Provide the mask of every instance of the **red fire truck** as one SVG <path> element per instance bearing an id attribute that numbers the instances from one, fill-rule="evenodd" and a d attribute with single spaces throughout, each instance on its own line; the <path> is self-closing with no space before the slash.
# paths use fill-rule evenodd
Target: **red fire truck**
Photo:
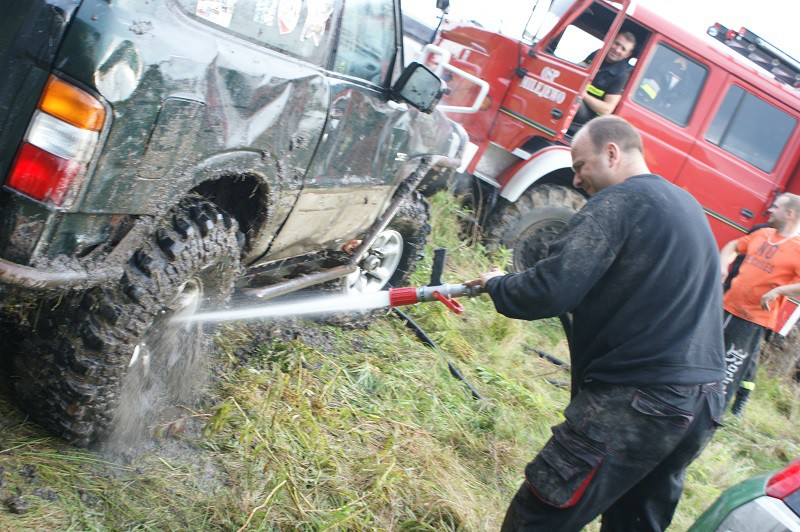
<path id="1" fill-rule="evenodd" d="M 442 102 L 469 133 L 474 157 L 461 169 L 482 202 L 477 206 L 487 239 L 513 248 L 513 268 L 519 270 L 536 261 L 572 214 L 587 200 L 572 184 L 569 128 L 584 93 L 611 47 L 615 34 L 631 31 L 638 42 L 629 61 L 631 74 L 614 113 L 627 119 L 642 133 L 649 169 L 691 192 L 704 207 L 720 246 L 766 221 L 766 211 L 780 192 L 800 193 L 800 63 L 745 29 L 734 31 L 717 24 L 708 30 L 709 37 L 694 35 L 631 0 L 554 0 L 545 10 L 538 4 L 520 40 L 481 28 L 477 24 L 444 22 L 435 42 L 423 49 L 424 58 L 447 80 L 449 93 Z M 785 335 L 800 313 L 790 301 L 785 307 Z M 587 65 L 583 59 L 596 50 L 595 60 Z"/>

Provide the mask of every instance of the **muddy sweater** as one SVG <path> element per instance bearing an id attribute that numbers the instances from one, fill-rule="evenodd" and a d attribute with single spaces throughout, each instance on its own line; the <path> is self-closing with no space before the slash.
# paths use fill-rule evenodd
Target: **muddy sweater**
<path id="1" fill-rule="evenodd" d="M 569 311 L 574 314 L 569 340 L 573 370 L 573 391 L 589 380 L 628 385 L 670 384 L 696 384 L 718 382 L 724 377 L 720 267 L 717 247 L 701 207 L 688 193 L 656 175 L 640 175 L 595 194 L 580 212 L 573 217 L 564 236 L 552 244 L 549 256 L 524 272 L 490 279 L 486 288 L 499 312 L 512 318 L 533 319 L 557 316 Z"/>

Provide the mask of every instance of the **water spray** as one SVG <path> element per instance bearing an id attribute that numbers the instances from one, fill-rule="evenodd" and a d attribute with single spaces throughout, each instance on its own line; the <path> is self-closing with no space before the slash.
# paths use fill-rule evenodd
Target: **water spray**
<path id="1" fill-rule="evenodd" d="M 483 293 L 483 287 L 463 284 L 447 284 L 441 282 L 446 253 L 445 249 L 435 250 L 430 284 L 426 286 L 394 288 L 388 290 L 371 293 L 352 295 L 347 294 L 289 302 L 282 302 L 248 308 L 211 311 L 189 315 L 178 315 L 173 318 L 172 322 L 235 321 L 258 318 L 306 315 L 318 315 L 331 312 L 360 311 L 378 308 L 392 308 L 416 333 L 418 338 L 435 350 L 447 364 L 451 374 L 465 384 L 473 398 L 479 399 L 483 398 L 426 333 L 407 315 L 398 308 L 424 302 L 440 302 L 455 313 L 460 314 L 465 310 L 454 298 L 462 297 L 475 297 Z"/>
<path id="2" fill-rule="evenodd" d="M 452 298 L 459 297 L 474 297 L 482 293 L 481 287 L 469 287 L 464 284 L 443 284 L 436 286 L 428 286 L 392 288 L 387 291 L 363 294 L 316 297 L 303 300 L 280 302 L 244 308 L 216 310 L 192 314 L 178 315 L 173 318 L 172 322 L 215 322 L 238 321 L 259 318 L 277 318 L 307 315 L 320 315 L 331 313 L 368 310 L 413 305 L 417 303 L 438 301 L 457 314 L 464 312 L 463 306 Z"/>
<path id="3" fill-rule="evenodd" d="M 360 294 L 345 294 L 291 301 L 234 309 L 215 310 L 192 314 L 176 315 L 172 322 L 215 322 L 238 321 L 259 318 L 280 318 L 292 316 L 313 315 L 353 311 L 359 311 L 406 306 L 427 302 L 440 302 L 455 313 L 461 314 L 465 308 L 453 298 L 462 297 L 475 297 L 484 292 L 482 287 L 463 284 L 448 284 L 440 282 L 444 265 L 446 250 L 438 248 L 435 252 L 430 285 L 414 287 L 391 288 L 385 291 Z"/>

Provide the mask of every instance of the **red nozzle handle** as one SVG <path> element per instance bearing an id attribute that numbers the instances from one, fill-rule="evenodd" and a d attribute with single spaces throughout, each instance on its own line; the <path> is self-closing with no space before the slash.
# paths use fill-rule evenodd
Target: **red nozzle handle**
<path id="1" fill-rule="evenodd" d="M 457 314 L 463 313 L 464 307 L 458 302 L 454 299 L 445 297 L 439 291 L 433 291 L 433 298 L 443 303 L 447 307 Z"/>
<path id="2" fill-rule="evenodd" d="M 397 306 L 403 306 L 412 305 L 418 303 L 419 301 L 416 287 L 403 287 L 401 288 L 390 288 L 389 291 L 390 306 L 394 307 Z"/>

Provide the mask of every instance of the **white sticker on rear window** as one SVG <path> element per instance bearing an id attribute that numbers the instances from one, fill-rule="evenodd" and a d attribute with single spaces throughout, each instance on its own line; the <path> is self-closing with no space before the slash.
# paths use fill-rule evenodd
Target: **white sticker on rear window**
<path id="1" fill-rule="evenodd" d="M 257 0 L 253 17 L 254 22 L 271 27 L 275 22 L 278 0 Z"/>
<path id="2" fill-rule="evenodd" d="M 237 0 L 198 0 L 195 12 L 196 16 L 203 18 L 213 23 L 228 28 L 230 25 L 234 8 Z"/>
<path id="3" fill-rule="evenodd" d="M 326 23 L 333 11 L 333 0 L 308 0 L 308 13 L 301 35 L 301 40 L 306 40 L 310 39 L 314 42 L 315 46 L 319 46 L 326 27 Z"/>
<path id="4" fill-rule="evenodd" d="M 292 32 L 296 27 L 299 20 L 302 4 L 302 0 L 279 0 L 277 15 L 278 29 L 280 34 L 287 34 Z"/>

